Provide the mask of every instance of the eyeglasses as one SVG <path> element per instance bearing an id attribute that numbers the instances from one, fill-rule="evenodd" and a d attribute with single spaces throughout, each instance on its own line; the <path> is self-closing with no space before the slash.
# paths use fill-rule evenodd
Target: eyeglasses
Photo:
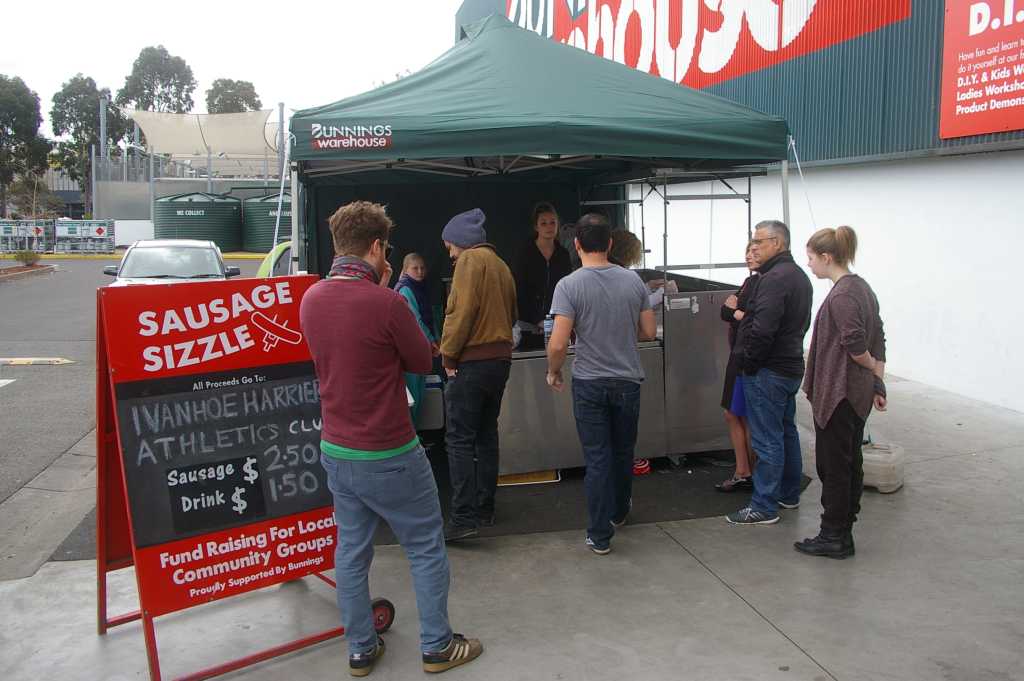
<path id="1" fill-rule="evenodd" d="M 751 239 L 751 245 L 756 246 L 760 246 L 764 242 L 770 240 L 776 240 L 779 238 L 776 234 L 772 236 L 767 237 L 760 239 Z"/>

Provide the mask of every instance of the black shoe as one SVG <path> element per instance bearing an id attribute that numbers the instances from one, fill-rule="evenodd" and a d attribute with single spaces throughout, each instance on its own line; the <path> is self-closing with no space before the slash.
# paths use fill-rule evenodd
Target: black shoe
<path id="1" fill-rule="evenodd" d="M 385 644 L 383 639 L 378 636 L 377 644 L 374 650 L 366 653 L 357 653 L 349 656 L 349 664 L 351 677 L 363 677 L 370 674 L 375 663 L 384 655 L 385 649 Z"/>
<path id="2" fill-rule="evenodd" d="M 496 520 L 496 514 L 493 512 L 488 515 L 485 515 L 479 519 L 479 526 L 485 528 L 494 527 Z"/>
<path id="3" fill-rule="evenodd" d="M 453 542 L 472 537 L 478 535 L 478 528 L 471 527 L 450 523 L 445 527 L 444 534 L 445 542 Z"/>
<path id="4" fill-rule="evenodd" d="M 852 542 L 852 536 L 848 544 L 844 534 L 827 534 L 820 532 L 818 536 L 794 543 L 794 547 L 797 551 L 808 555 L 838 559 L 844 559 L 855 554 Z"/>
<path id="5" fill-rule="evenodd" d="M 735 476 L 715 485 L 715 489 L 720 492 L 729 493 L 739 491 L 753 491 L 753 485 L 751 477 L 741 477 Z"/>
<path id="6" fill-rule="evenodd" d="M 435 652 L 426 652 L 422 654 L 423 671 L 430 673 L 439 673 L 467 663 L 477 658 L 483 651 L 483 647 L 479 639 L 467 638 L 460 634 L 455 633 L 450 643 L 443 650 Z"/>
<path id="7" fill-rule="evenodd" d="M 845 548 L 849 551 L 848 555 L 852 556 L 855 555 L 855 545 L 852 534 L 852 530 L 848 530 L 844 535 L 843 539 Z"/>

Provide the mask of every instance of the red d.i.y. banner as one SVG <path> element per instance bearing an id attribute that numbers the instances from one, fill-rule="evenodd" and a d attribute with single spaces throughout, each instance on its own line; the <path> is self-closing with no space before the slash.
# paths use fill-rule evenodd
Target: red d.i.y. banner
<path id="1" fill-rule="evenodd" d="M 1024 129 L 1024 0 L 947 0 L 944 31 L 940 126 L 940 138 L 952 138 Z"/>

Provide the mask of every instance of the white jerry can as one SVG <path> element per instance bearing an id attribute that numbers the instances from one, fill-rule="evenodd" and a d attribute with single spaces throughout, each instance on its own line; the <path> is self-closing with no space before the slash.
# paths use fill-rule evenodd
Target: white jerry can
<path id="1" fill-rule="evenodd" d="M 864 486 L 874 488 L 883 493 L 892 493 L 897 491 L 904 485 L 904 467 L 905 457 L 903 448 L 895 445 L 889 445 L 874 443 L 865 443 L 862 448 L 863 456 Z"/>

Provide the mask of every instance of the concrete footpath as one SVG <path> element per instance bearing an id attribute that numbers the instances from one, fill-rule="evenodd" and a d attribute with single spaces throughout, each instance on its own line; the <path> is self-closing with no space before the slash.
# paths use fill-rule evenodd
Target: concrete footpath
<path id="1" fill-rule="evenodd" d="M 892 680 L 1002 681 L 1024 677 L 1024 416 L 906 381 L 889 381 L 891 412 L 871 417 L 874 441 L 901 445 L 907 454 L 906 487 L 893 495 L 866 492 L 854 558 L 838 562 L 795 554 L 791 542 L 816 533 L 820 504 L 817 480 L 806 491 L 799 510 L 785 512 L 781 523 L 767 527 L 731 527 L 719 518 L 624 527 L 615 538 L 613 554 L 599 558 L 585 549 L 580 531 L 485 539 L 450 548 L 453 576 L 451 615 L 456 630 L 484 639 L 485 653 L 477 662 L 446 674 L 444 678 L 504 681 L 534 679 L 597 680 L 638 679 L 839 681 Z M 142 632 L 137 622 L 96 636 L 94 562 L 46 563 L 30 578 L 0 582 L 0 675 L 7 681 L 49 678 L 122 680 L 147 678 Z M 333 592 L 315 579 L 307 579 L 161 618 L 156 627 L 165 678 L 170 678 L 337 624 Z M 418 660 L 416 610 L 405 558 L 398 547 L 377 548 L 371 592 L 395 601 L 398 621 L 387 637 L 388 651 L 371 679 L 424 679 Z M 252 680 L 347 678 L 345 646 L 340 639 L 225 677 Z M 130 570 L 112 577 L 114 613 L 137 607 Z M 813 446 L 805 436 L 806 472 L 813 476 Z M 801 422 L 810 425 L 807 409 L 801 405 Z"/>

